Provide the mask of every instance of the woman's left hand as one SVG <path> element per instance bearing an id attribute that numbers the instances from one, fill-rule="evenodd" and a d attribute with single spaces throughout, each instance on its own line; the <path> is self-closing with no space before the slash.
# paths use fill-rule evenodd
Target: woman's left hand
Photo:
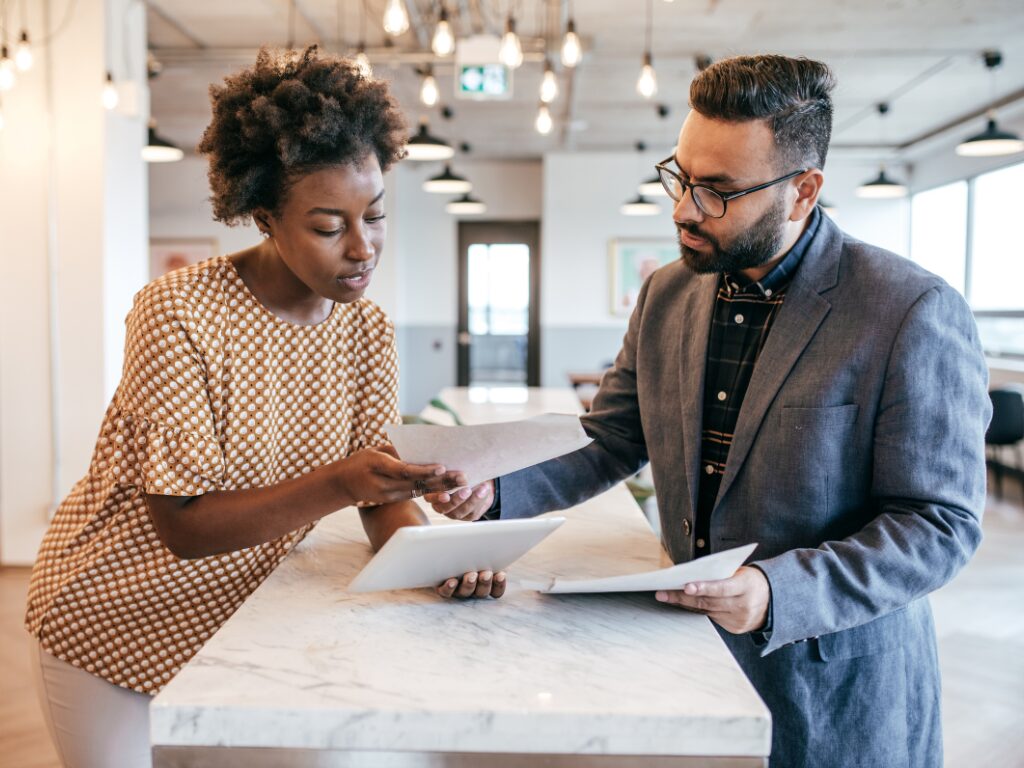
<path id="1" fill-rule="evenodd" d="M 504 594 L 507 582 L 505 572 L 480 571 L 466 573 L 461 578 L 455 577 L 448 579 L 436 588 L 437 594 L 446 598 L 456 597 L 461 599 L 493 597 L 498 599 Z"/>

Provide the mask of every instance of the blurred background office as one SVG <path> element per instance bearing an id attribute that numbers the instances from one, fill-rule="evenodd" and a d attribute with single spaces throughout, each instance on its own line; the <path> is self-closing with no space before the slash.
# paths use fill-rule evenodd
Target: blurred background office
<path id="1" fill-rule="evenodd" d="M 990 438 L 994 482 L 982 574 L 961 576 L 962 591 L 936 598 L 947 681 L 959 693 L 946 704 L 954 746 L 950 765 L 1009 764 L 1010 744 L 1023 749 L 1019 704 L 1024 694 L 1024 620 L 1004 610 L 1024 596 L 1024 572 L 1013 555 L 1023 543 L 1020 385 L 1024 381 L 1024 257 L 1019 210 L 1024 171 L 1024 6 L 1016 0 L 325 0 L 0 0 L 0 474 L 0 554 L 4 653 L 17 645 L 24 579 L 52 510 L 86 469 L 101 417 L 119 379 L 125 316 L 139 287 L 170 269 L 255 244 L 259 234 L 253 226 L 226 227 L 211 220 L 204 161 L 193 150 L 209 118 L 208 86 L 253 61 L 259 46 L 300 47 L 315 43 L 328 51 L 357 57 L 370 75 L 390 81 L 410 123 L 409 157 L 386 177 L 389 239 L 369 294 L 397 323 L 404 413 L 417 414 L 444 386 L 477 386 L 482 397 L 516 399 L 524 386 L 577 387 L 584 400 L 617 350 L 642 278 L 678 255 L 668 199 L 654 179 L 654 164 L 672 153 L 693 75 L 716 59 L 740 53 L 776 52 L 825 60 L 839 80 L 823 204 L 846 232 L 920 263 L 961 291 L 975 311 L 995 388 L 1008 390 Z M 0 734 L 0 751 L 31 733 L 4 716 L 11 734 Z M 956 688 L 958 664 L 964 680 L 990 677 L 984 688 Z M 1001 744 L 983 763 L 976 743 Z M 51 765 L 46 754 L 16 764 Z"/>

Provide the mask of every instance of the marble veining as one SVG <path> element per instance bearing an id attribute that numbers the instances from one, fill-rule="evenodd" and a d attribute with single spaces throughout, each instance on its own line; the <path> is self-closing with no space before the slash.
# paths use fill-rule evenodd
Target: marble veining
<path id="1" fill-rule="evenodd" d="M 623 485 L 567 512 L 568 522 L 509 570 L 510 587 L 501 601 L 444 602 L 429 590 L 352 594 L 345 587 L 372 555 L 355 511 L 347 508 L 324 519 L 163 691 L 151 705 L 151 736 L 155 745 L 272 747 L 447 752 L 665 755 L 767 755 L 770 743 L 770 715 L 706 618 L 661 605 L 649 594 L 544 596 L 518 587 L 517 579 L 581 578 L 649 570 L 668 564 L 661 547 Z M 430 513 L 433 524 L 466 524 L 450 522 Z"/>

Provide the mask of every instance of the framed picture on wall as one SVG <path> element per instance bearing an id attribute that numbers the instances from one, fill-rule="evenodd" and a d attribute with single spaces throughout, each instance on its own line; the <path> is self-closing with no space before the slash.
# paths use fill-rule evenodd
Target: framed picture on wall
<path id="1" fill-rule="evenodd" d="M 150 243 L 150 279 L 155 279 L 171 271 L 187 266 L 201 262 L 218 255 L 218 245 L 217 238 L 151 238 Z"/>
<path id="2" fill-rule="evenodd" d="M 680 258 L 678 243 L 672 239 L 612 239 L 609 244 L 611 299 L 610 312 L 614 315 L 628 316 L 632 313 L 641 287 L 646 278 L 658 268 Z"/>

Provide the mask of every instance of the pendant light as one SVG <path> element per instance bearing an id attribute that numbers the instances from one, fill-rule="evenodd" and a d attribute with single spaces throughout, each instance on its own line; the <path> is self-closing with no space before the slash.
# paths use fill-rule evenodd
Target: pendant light
<path id="1" fill-rule="evenodd" d="M 120 100 L 118 91 L 113 79 L 112 75 L 108 70 L 101 94 L 101 102 L 104 108 L 109 111 L 116 109 Z"/>
<path id="2" fill-rule="evenodd" d="M 433 52 L 440 57 L 445 57 L 450 55 L 454 52 L 455 46 L 455 40 L 452 32 L 447 10 L 443 2 L 442 2 L 437 26 L 436 26 L 431 45 Z"/>
<path id="3" fill-rule="evenodd" d="M 166 139 L 158 135 L 156 131 L 156 120 L 150 120 L 148 128 L 148 141 L 141 151 L 142 158 L 147 162 L 171 162 L 180 161 L 184 156 L 184 152 L 178 147 Z"/>
<path id="4" fill-rule="evenodd" d="M 892 199 L 905 197 L 908 191 L 905 185 L 888 177 L 883 163 L 880 167 L 879 175 L 862 184 L 856 191 L 856 196 L 867 199 Z"/>
<path id="5" fill-rule="evenodd" d="M 467 193 L 461 197 L 451 201 L 446 204 L 446 212 L 456 215 L 478 215 L 486 212 L 486 204 Z"/>
<path id="6" fill-rule="evenodd" d="M 546 103 L 551 103 L 556 99 L 559 92 L 558 81 L 550 60 L 546 56 L 544 67 L 544 73 L 542 77 L 539 94 L 541 102 Z"/>
<path id="7" fill-rule="evenodd" d="M 499 60 L 511 69 L 515 69 L 522 65 L 523 59 L 523 55 L 521 42 L 515 30 L 515 20 L 511 12 L 507 17 L 504 34 L 502 38 L 499 50 Z"/>
<path id="8" fill-rule="evenodd" d="M 638 192 L 641 196 L 648 197 L 656 197 L 663 196 L 667 198 L 668 194 L 657 174 L 641 183 L 638 188 Z"/>
<path id="9" fill-rule="evenodd" d="M 572 68 L 578 65 L 582 58 L 582 49 L 580 40 L 576 32 L 575 23 L 570 10 L 570 14 L 563 39 L 561 49 L 561 60 L 564 66 Z"/>
<path id="10" fill-rule="evenodd" d="M 535 121 L 535 129 L 542 135 L 548 135 L 551 131 L 553 127 L 553 121 L 548 106 L 541 102 Z"/>
<path id="11" fill-rule="evenodd" d="M 869 199 L 890 199 L 904 197 L 907 193 L 907 187 L 901 183 L 888 177 L 884 163 L 880 165 L 879 175 L 865 182 L 858 187 L 855 192 L 858 197 Z M 889 103 L 881 102 L 875 107 L 879 117 L 879 125 L 880 143 L 884 144 L 884 120 L 889 111 Z"/>
<path id="12" fill-rule="evenodd" d="M 10 90 L 14 86 L 16 79 L 16 69 L 14 61 L 10 58 L 7 45 L 4 44 L 0 46 L 0 91 Z"/>
<path id="13" fill-rule="evenodd" d="M 1001 130 L 997 124 L 994 109 L 990 109 L 986 114 L 987 122 L 985 130 L 961 142 L 955 150 L 958 155 L 972 157 L 999 156 L 1012 154 L 1024 151 L 1024 140 L 1017 134 Z M 990 72 L 991 94 L 991 102 L 995 101 L 995 71 L 1002 63 L 1001 53 L 997 51 L 987 51 L 983 54 L 985 65 Z"/>
<path id="14" fill-rule="evenodd" d="M 19 71 L 25 72 L 32 68 L 34 58 L 27 30 L 23 29 L 20 34 L 20 38 L 15 50 L 15 61 L 16 67 Z"/>
<path id="15" fill-rule="evenodd" d="M 407 141 L 405 158 L 414 161 L 432 161 L 447 160 L 454 156 L 454 149 L 447 143 L 441 139 L 429 133 L 427 121 L 422 119 L 416 134 Z"/>
<path id="16" fill-rule="evenodd" d="M 644 196 L 638 194 L 636 197 L 628 201 L 621 206 L 620 211 L 623 215 L 634 216 L 650 216 L 659 214 L 662 208 L 656 203 L 648 199 Z"/>
<path id="17" fill-rule="evenodd" d="M 396 37 L 405 33 L 409 28 L 409 16 L 403 0 L 388 0 L 385 10 L 383 21 L 383 27 L 385 32 L 392 37 Z"/>
<path id="18" fill-rule="evenodd" d="M 422 71 L 422 77 L 419 97 L 422 104 L 429 107 L 433 107 L 438 103 L 439 97 L 439 91 L 436 80 L 433 74 L 432 65 L 427 65 Z"/>
<path id="19" fill-rule="evenodd" d="M 461 194 L 470 192 L 472 188 L 471 183 L 465 178 L 457 175 L 452 172 L 450 166 L 446 164 L 443 172 L 424 181 L 422 188 L 428 192 L 442 194 Z"/>
<path id="20" fill-rule="evenodd" d="M 657 93 L 657 82 L 652 59 L 651 47 L 653 4 L 653 0 L 648 0 L 647 7 L 647 15 L 645 41 L 645 49 L 642 61 L 641 71 L 636 84 L 636 90 L 643 98 L 650 99 Z"/>

